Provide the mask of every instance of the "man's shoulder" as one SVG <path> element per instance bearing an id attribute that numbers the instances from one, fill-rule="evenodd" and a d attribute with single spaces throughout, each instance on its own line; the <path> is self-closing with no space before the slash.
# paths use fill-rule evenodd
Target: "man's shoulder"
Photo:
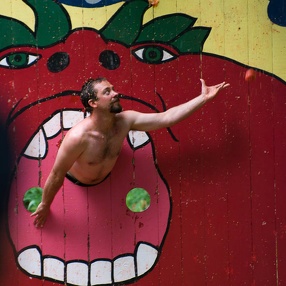
<path id="1" fill-rule="evenodd" d="M 69 138 L 73 140 L 80 141 L 86 133 L 86 124 L 84 124 L 84 120 L 81 122 L 80 122 L 74 126 L 67 132 L 65 137 Z"/>
<path id="2" fill-rule="evenodd" d="M 121 118 L 125 118 L 129 119 L 128 118 L 136 116 L 138 113 L 139 115 L 139 112 L 132 110 L 125 110 L 121 112 L 117 115 L 120 116 Z"/>
<path id="3" fill-rule="evenodd" d="M 135 120 L 138 115 L 139 114 L 140 114 L 139 112 L 132 110 L 125 110 L 117 114 L 118 121 L 119 120 L 120 120 L 126 123 L 130 123 L 129 124 Z"/>
<path id="4" fill-rule="evenodd" d="M 136 117 L 136 113 L 138 112 L 131 110 L 125 110 L 117 114 L 116 115 L 118 124 L 125 130 L 130 130 L 133 123 Z"/>

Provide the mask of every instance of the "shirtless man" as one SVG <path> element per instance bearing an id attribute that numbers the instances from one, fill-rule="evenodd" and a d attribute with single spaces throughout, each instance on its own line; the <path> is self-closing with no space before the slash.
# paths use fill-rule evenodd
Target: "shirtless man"
<path id="1" fill-rule="evenodd" d="M 206 86 L 205 81 L 201 79 L 202 88 L 199 96 L 183 104 L 173 107 L 166 111 L 159 113 L 141 113 L 134 111 L 122 111 L 119 94 L 114 89 L 113 85 L 104 78 L 99 78 L 95 80 L 89 80 L 83 87 L 81 94 L 81 99 L 86 111 L 90 112 L 90 116 L 86 118 L 68 131 L 60 147 L 53 167 L 44 186 L 42 200 L 37 209 L 31 216 L 35 216 L 34 223 L 35 227 L 43 227 L 49 213 L 50 207 L 54 198 L 64 181 L 65 177 L 71 180 L 76 184 L 84 186 L 94 185 L 103 181 L 109 174 L 114 166 L 122 147 L 124 139 L 130 130 L 149 131 L 169 127 L 187 118 L 194 112 L 216 96 L 219 91 L 230 85 L 224 82 L 210 87 Z"/>

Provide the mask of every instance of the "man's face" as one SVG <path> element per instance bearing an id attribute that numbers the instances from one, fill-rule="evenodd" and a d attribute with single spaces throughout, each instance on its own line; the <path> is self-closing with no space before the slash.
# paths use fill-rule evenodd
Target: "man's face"
<path id="1" fill-rule="evenodd" d="M 98 91 L 97 95 L 99 104 L 99 106 L 105 108 L 109 108 L 110 113 L 119 113 L 122 111 L 122 107 L 120 104 L 119 95 L 114 89 L 113 85 L 112 85 L 107 81 L 102 81 L 102 82 L 95 85 L 95 89 L 99 90 Z"/>

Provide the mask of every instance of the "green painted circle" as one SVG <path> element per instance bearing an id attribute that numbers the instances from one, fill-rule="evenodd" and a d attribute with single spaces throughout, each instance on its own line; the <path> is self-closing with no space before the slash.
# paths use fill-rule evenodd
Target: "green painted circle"
<path id="1" fill-rule="evenodd" d="M 129 191 L 126 197 L 126 204 L 129 210 L 130 210 L 133 212 L 142 212 L 148 209 L 151 201 L 149 193 L 144 189 L 142 188 L 133 188 L 133 189 Z"/>

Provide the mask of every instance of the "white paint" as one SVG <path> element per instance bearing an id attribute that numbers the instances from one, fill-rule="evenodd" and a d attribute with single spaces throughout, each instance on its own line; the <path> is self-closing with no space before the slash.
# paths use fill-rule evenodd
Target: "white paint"
<path id="1" fill-rule="evenodd" d="M 43 129 L 45 130 L 45 133 L 47 137 L 48 138 L 52 137 L 60 131 L 61 127 L 61 125 L 60 112 L 59 112 L 49 120 L 43 125 Z"/>
<path id="2" fill-rule="evenodd" d="M 140 276 L 147 272 L 154 264 L 156 260 L 158 255 L 158 250 L 153 247 L 149 245 L 141 243 L 139 247 L 137 252 L 136 259 L 137 266 L 138 276 Z"/>
<path id="3" fill-rule="evenodd" d="M 41 276 L 41 257 L 40 253 L 37 248 L 29 248 L 20 253 L 18 257 L 18 262 L 21 267 L 30 274 L 33 275 L 37 276 Z"/>
<path id="4" fill-rule="evenodd" d="M 145 144 L 149 141 L 149 137 L 146 132 L 140 131 L 130 131 L 128 135 L 131 143 L 134 148 L 137 148 Z"/>
<path id="5" fill-rule="evenodd" d="M 114 281 L 117 282 L 125 281 L 131 279 L 135 277 L 135 270 L 134 257 L 132 256 L 124 256 L 126 257 L 121 257 L 115 260 L 114 263 Z"/>
<path id="6" fill-rule="evenodd" d="M 51 278 L 58 281 L 64 281 L 64 264 L 61 260 L 54 258 L 45 258 L 43 264 L 44 262 L 43 269 L 44 273 L 44 277 Z"/>
<path id="7" fill-rule="evenodd" d="M 47 149 L 45 137 L 41 128 L 38 133 L 34 136 L 32 140 L 26 149 L 24 154 L 30 157 L 37 158 L 42 158 L 46 155 L 46 151 Z"/>
<path id="8" fill-rule="evenodd" d="M 71 263 L 67 263 L 67 283 L 79 286 L 87 286 L 88 284 L 88 265 L 84 263 L 80 262 L 69 262 Z"/>
<path id="9" fill-rule="evenodd" d="M 63 128 L 68 129 L 72 128 L 75 125 L 84 119 L 84 113 L 79 111 L 65 110 L 67 111 L 63 111 L 62 116 L 63 114 Z"/>
<path id="10" fill-rule="evenodd" d="M 90 281 L 91 285 L 95 285 L 110 284 L 112 283 L 111 277 L 112 269 L 112 263 L 109 261 L 105 261 L 101 260 L 103 261 L 97 261 L 92 263 L 91 266 Z"/>

